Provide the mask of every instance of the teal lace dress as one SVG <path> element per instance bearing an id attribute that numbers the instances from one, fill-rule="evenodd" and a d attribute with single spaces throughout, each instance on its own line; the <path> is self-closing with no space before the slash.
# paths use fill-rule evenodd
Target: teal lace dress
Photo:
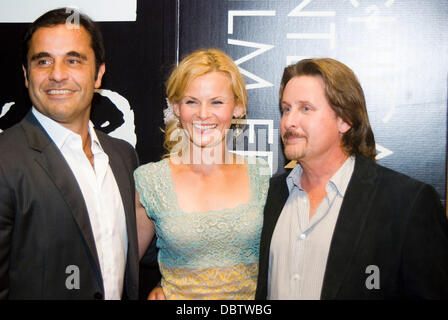
<path id="1" fill-rule="evenodd" d="M 258 272 L 259 244 L 263 218 L 263 209 L 266 199 L 269 180 L 269 168 L 265 161 L 249 157 L 246 161 L 250 182 L 251 198 L 249 203 L 240 205 L 234 208 L 204 212 L 184 212 L 180 209 L 174 189 L 174 184 L 167 159 L 141 166 L 134 173 L 137 191 L 149 217 L 153 220 L 157 236 L 158 260 L 162 278 L 161 285 L 167 299 L 254 299 Z"/>

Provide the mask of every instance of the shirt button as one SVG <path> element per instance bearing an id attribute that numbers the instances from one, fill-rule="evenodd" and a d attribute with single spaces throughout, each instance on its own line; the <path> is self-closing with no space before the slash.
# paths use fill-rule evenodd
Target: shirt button
<path id="1" fill-rule="evenodd" d="M 302 234 L 298 237 L 302 240 L 304 240 L 305 239 L 307 235 L 304 233 Z"/>
<path id="2" fill-rule="evenodd" d="M 293 280 L 298 281 L 296 280 L 300 280 L 300 275 L 298 274 L 294 274 L 293 276 Z"/>

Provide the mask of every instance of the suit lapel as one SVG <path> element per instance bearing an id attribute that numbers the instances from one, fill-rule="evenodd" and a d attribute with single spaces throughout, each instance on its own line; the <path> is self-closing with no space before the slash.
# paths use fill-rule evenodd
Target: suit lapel
<path id="1" fill-rule="evenodd" d="M 269 189 L 268 199 L 273 199 L 267 203 L 267 207 L 265 212 L 266 226 L 264 227 L 268 228 L 266 235 L 269 235 L 269 244 L 276 224 L 279 217 L 288 198 L 289 194 L 286 182 L 286 178 L 290 172 L 288 172 L 279 176 Z"/>
<path id="2" fill-rule="evenodd" d="M 21 124 L 27 138 L 28 143 L 31 148 L 39 152 L 35 159 L 48 175 L 49 177 L 58 188 L 61 194 L 72 214 L 78 226 L 92 257 L 98 272 L 97 275 L 102 288 L 101 271 L 93 234 L 88 213 L 82 193 L 74 176 L 71 170 L 60 151 L 48 136 L 35 117 L 29 112 Z"/>
<path id="3" fill-rule="evenodd" d="M 362 232 L 373 201 L 377 186 L 377 175 L 374 163 L 363 156 L 357 156 L 354 171 L 346 192 L 344 198 L 335 228 L 330 247 L 324 279 L 321 295 L 321 299 L 333 299 L 335 298 L 347 272 L 354 254 L 357 249 Z"/>
<path id="4" fill-rule="evenodd" d="M 286 178 L 289 173 L 288 172 L 278 176 L 271 178 L 266 204 L 264 210 L 263 226 L 261 236 L 259 260 L 259 275 L 256 295 L 256 299 L 266 299 L 267 293 L 268 270 L 269 266 L 269 254 L 271 241 L 275 226 L 285 203 L 289 195 L 289 193 L 286 182 Z"/>

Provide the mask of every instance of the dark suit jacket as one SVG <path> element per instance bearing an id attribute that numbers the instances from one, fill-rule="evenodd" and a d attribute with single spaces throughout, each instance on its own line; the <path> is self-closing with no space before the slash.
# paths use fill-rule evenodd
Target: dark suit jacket
<path id="1" fill-rule="evenodd" d="M 358 156 L 355 163 L 355 167 L 342 204 L 331 243 L 320 299 L 384 299 L 407 298 L 448 299 L 448 223 L 437 193 L 432 187 L 401 174 L 378 165 L 364 157 Z M 256 299 L 266 299 L 270 244 L 276 223 L 289 194 L 286 182 L 287 173 L 271 179 L 269 191 L 264 213 L 264 223 L 261 237 L 259 271 Z M 380 278 L 380 289 L 367 289 L 366 282 L 372 271 L 366 272 L 366 268 L 370 265 L 378 266 Z"/>
<path id="2" fill-rule="evenodd" d="M 87 210 L 81 191 L 71 170 L 60 152 L 30 111 L 20 123 L 0 134 L 0 299 L 102 299 L 104 295 L 103 282 L 96 248 Z M 109 162 L 117 183 L 122 199 L 126 217 L 128 243 L 127 260 L 123 292 L 123 298 L 138 299 L 138 257 L 133 172 L 138 163 L 135 151 L 128 143 L 97 131 L 97 135 L 104 150 L 109 155 Z M 72 264 L 79 268 L 79 289 L 67 289 L 66 280 L 75 272 L 66 268 Z"/>

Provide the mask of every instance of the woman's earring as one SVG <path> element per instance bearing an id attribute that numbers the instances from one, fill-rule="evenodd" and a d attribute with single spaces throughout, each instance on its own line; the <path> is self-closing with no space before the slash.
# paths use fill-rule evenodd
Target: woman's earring
<path id="1" fill-rule="evenodd" d="M 236 118 L 232 120 L 232 122 L 235 126 L 233 133 L 233 139 L 235 144 L 237 143 L 238 137 L 242 134 L 244 130 L 244 126 L 243 126 L 245 119 L 245 115 L 244 115 L 239 118 Z"/>
<path id="2" fill-rule="evenodd" d="M 240 120 L 238 119 L 236 119 L 237 123 L 236 121 L 235 128 L 234 138 L 235 140 L 237 136 L 238 137 L 241 133 L 240 125 L 238 121 Z"/>

